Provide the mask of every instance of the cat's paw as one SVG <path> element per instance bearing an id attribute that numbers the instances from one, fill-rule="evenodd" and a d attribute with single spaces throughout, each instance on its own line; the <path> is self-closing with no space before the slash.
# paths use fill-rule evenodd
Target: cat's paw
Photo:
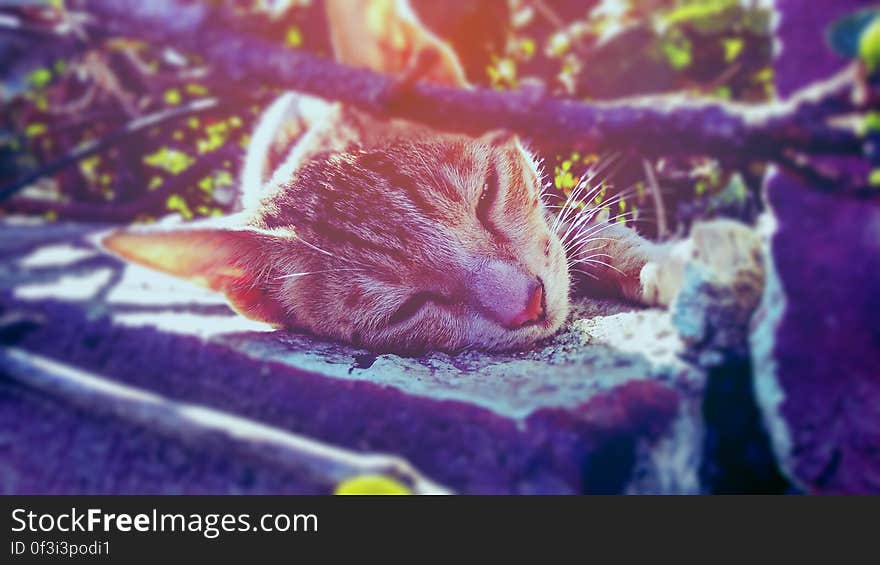
<path id="1" fill-rule="evenodd" d="M 764 275 L 761 238 L 753 229 L 746 225 L 732 220 L 715 220 L 695 225 L 692 231 L 692 263 L 696 269 L 703 271 L 702 277 L 717 286 L 730 289 L 738 300 L 744 303 L 755 303 L 763 291 Z"/>
<path id="2" fill-rule="evenodd" d="M 744 304 L 756 302 L 762 291 L 764 278 L 760 237 L 749 227 L 736 221 L 720 219 L 695 225 L 688 240 L 661 245 L 653 260 L 647 262 L 640 271 L 641 299 L 646 304 L 668 306 L 675 300 L 686 284 L 686 279 L 695 277 L 710 283 L 715 287 L 727 289 Z"/>
<path id="3" fill-rule="evenodd" d="M 652 254 L 653 258 L 645 263 L 639 273 L 639 300 L 645 304 L 655 306 L 668 306 L 677 295 L 682 287 L 685 269 L 688 263 L 693 257 L 693 245 L 691 240 L 677 242 L 657 246 L 657 252 Z"/>

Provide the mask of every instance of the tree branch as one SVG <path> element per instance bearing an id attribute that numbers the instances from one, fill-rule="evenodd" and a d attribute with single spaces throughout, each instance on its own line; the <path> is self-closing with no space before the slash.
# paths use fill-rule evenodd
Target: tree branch
<path id="1" fill-rule="evenodd" d="M 188 168 L 174 176 L 168 176 L 158 188 L 131 202 L 98 204 L 22 197 L 13 198 L 3 204 L 6 211 L 28 214 L 39 214 L 54 213 L 59 219 L 107 223 L 123 223 L 132 221 L 142 214 L 161 212 L 166 211 L 165 202 L 170 195 L 178 193 L 195 184 L 210 173 L 218 162 L 235 157 L 239 149 L 231 144 L 227 144 L 210 153 L 210 158 L 198 160 Z"/>
<path id="2" fill-rule="evenodd" d="M 565 147 L 584 151 L 627 150 L 650 156 L 677 154 L 723 155 L 736 154 L 775 161 L 783 149 L 822 154 L 859 154 L 863 143 L 853 132 L 813 122 L 807 128 L 798 105 L 780 104 L 752 107 L 711 100 L 676 97 L 656 97 L 598 104 L 536 97 L 527 92 L 501 92 L 478 88 L 467 90 L 418 83 L 402 91 L 393 79 L 367 70 L 350 68 L 299 51 L 281 48 L 240 30 L 235 17 L 216 8 L 173 0 L 144 3 L 137 0 L 82 0 L 82 4 L 106 33 L 138 38 L 158 44 L 167 44 L 200 56 L 214 65 L 214 71 L 239 84 L 273 84 L 352 105 L 375 115 L 410 119 L 443 129 L 476 134 L 504 127 L 536 141 L 543 146 Z M 815 109 L 817 101 L 805 96 L 803 103 Z M 841 85 L 835 83 L 835 100 L 839 102 Z"/>

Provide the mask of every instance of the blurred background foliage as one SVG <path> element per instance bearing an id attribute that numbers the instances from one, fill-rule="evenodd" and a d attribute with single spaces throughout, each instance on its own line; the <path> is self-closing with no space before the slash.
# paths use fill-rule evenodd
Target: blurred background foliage
<path id="1" fill-rule="evenodd" d="M 206 62 L 168 48 L 93 32 L 55 36 L 51 26 L 68 25 L 75 29 L 80 15 L 57 1 L 48 6 L 0 8 L 0 58 L 3 113 L 0 125 L 0 186 L 11 187 L 29 172 L 37 171 L 91 142 L 99 146 L 88 155 L 25 187 L 2 207 L 41 216 L 115 222 L 150 221 L 172 212 L 187 218 L 222 214 L 234 208 L 238 173 L 255 119 L 276 92 L 258 84 L 227 84 L 214 79 Z M 594 101 L 653 94 L 692 93 L 724 100 L 758 102 L 773 97 L 771 11 L 764 0 L 461 0 L 450 2 L 412 0 L 424 23 L 457 48 L 472 83 L 495 89 L 539 88 L 554 96 Z M 608 213 L 632 220 L 648 235 L 664 237 L 685 229 L 695 219 L 722 215 L 751 220 L 759 209 L 758 188 L 765 164 L 695 158 L 645 160 L 640 155 L 544 155 L 547 178 L 562 194 L 571 191 L 590 170 L 602 170 L 593 181 L 605 183 L 592 199 L 609 204 Z M 330 52 L 321 0 L 214 0 L 235 9 L 244 27 L 279 45 L 329 56 Z M 153 126 L 125 132 L 137 120 L 177 109 L 176 113 Z M 14 29 L 2 25 L 13 16 L 19 22 Z"/>

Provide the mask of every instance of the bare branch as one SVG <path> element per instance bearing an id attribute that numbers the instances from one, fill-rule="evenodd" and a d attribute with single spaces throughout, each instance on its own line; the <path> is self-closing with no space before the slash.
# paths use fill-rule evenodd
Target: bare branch
<path id="1" fill-rule="evenodd" d="M 657 233 L 658 239 L 663 240 L 667 238 L 669 234 L 667 222 L 666 210 L 660 187 L 653 169 L 653 165 L 647 158 L 642 161 L 647 184 L 651 192 L 655 207 L 655 214 L 657 218 Z"/>
<path id="2" fill-rule="evenodd" d="M 165 204 L 168 197 L 194 185 L 213 171 L 217 163 L 234 157 L 238 150 L 233 144 L 227 144 L 210 153 L 211 158 L 198 160 L 188 168 L 176 175 L 166 178 L 158 188 L 131 202 L 98 204 L 71 201 L 71 202 L 24 197 L 13 198 L 3 204 L 6 211 L 35 215 L 40 214 L 53 213 L 60 219 L 86 221 L 100 223 L 125 223 L 135 220 L 139 215 L 166 211 Z"/>
<path id="3" fill-rule="evenodd" d="M 363 69 L 346 67 L 301 51 L 285 49 L 236 29 L 236 18 L 206 6 L 172 0 L 146 3 L 133 0 L 85 0 L 81 2 L 106 32 L 168 45 L 199 55 L 214 65 L 214 72 L 234 83 L 260 85 L 273 84 L 329 99 L 341 101 L 376 115 L 409 119 L 447 130 L 478 134 L 495 129 L 507 128 L 533 140 L 542 147 L 569 148 L 584 151 L 627 150 L 647 157 L 680 154 L 722 156 L 733 155 L 743 159 L 776 161 L 785 149 L 807 154 L 856 155 L 862 151 L 862 140 L 851 131 L 811 120 L 805 123 L 800 105 L 788 103 L 748 106 L 713 100 L 666 96 L 600 103 L 534 97 L 530 92 L 502 92 L 477 88 L 468 90 L 424 84 L 402 89 L 394 79 Z M 818 102 L 806 96 L 801 102 L 814 110 Z M 833 92 L 839 106 L 841 87 L 835 82 Z"/>

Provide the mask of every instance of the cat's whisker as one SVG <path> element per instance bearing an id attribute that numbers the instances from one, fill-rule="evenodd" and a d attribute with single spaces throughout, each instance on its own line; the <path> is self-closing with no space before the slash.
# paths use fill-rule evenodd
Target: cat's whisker
<path id="1" fill-rule="evenodd" d="M 562 247 L 566 254 L 577 247 L 581 247 L 582 248 L 589 243 L 596 241 L 612 241 L 615 239 L 612 237 L 607 237 L 587 238 L 577 237 L 569 241 L 563 242 Z"/>
<path id="2" fill-rule="evenodd" d="M 595 259 L 578 259 L 575 264 L 595 264 L 603 266 L 611 269 L 615 271 L 625 277 L 627 273 L 625 273 L 616 267 L 606 262 Z"/>
<path id="3" fill-rule="evenodd" d="M 563 204 L 563 208 L 567 206 L 571 211 L 576 203 L 577 205 L 581 200 L 581 196 L 586 189 L 594 190 L 590 183 L 592 182 L 592 177 L 587 177 L 581 176 L 578 181 L 573 190 L 567 195 Z"/>
<path id="4" fill-rule="evenodd" d="M 582 243 L 578 242 L 569 247 L 564 248 L 565 256 L 573 255 L 576 260 L 578 254 L 572 252 L 579 248 L 581 253 L 584 253 L 583 248 L 594 243 L 591 241 L 586 241 Z M 607 244 L 603 244 L 597 247 L 590 247 L 586 252 L 600 249 L 604 249 Z"/>
<path id="5" fill-rule="evenodd" d="M 616 238 L 609 238 L 595 237 L 591 238 L 587 237 L 577 237 L 563 244 L 564 251 L 567 255 L 576 248 L 580 248 L 582 249 L 589 244 L 598 241 L 614 241 Z M 600 248 L 608 245 L 603 243 Z"/>
<path id="6" fill-rule="evenodd" d="M 616 224 L 611 223 L 609 224 L 600 224 L 583 231 L 570 240 L 564 242 L 564 248 L 568 251 L 576 247 L 585 245 L 591 241 L 606 240 L 613 240 L 616 238 L 598 238 L 596 237 L 604 231 L 616 225 Z"/>
<path id="7" fill-rule="evenodd" d="M 345 271 L 349 272 L 354 271 L 363 271 L 366 269 L 358 268 L 340 268 L 336 269 L 331 269 L 305 272 L 293 273 L 277 277 L 277 279 L 283 279 L 296 278 L 309 275 L 331 273 Z"/>
<path id="8" fill-rule="evenodd" d="M 585 237 L 590 234 L 583 234 L 584 236 L 582 238 L 580 233 L 578 237 L 570 241 L 571 244 L 582 241 L 583 244 L 589 243 L 595 241 L 614 241 L 618 238 L 604 237 Z M 571 247 L 563 247 L 567 249 Z M 585 239 L 585 241 L 581 240 Z"/>
<path id="9" fill-rule="evenodd" d="M 629 187 L 620 191 L 610 198 L 591 207 L 593 209 L 600 210 L 617 204 L 626 198 L 636 194 L 636 190 L 634 186 Z"/>
<path id="10" fill-rule="evenodd" d="M 574 267 L 569 267 L 569 272 L 572 273 L 577 272 L 596 280 L 600 279 L 599 278 L 598 276 L 583 269 L 578 268 Z"/>
<path id="11" fill-rule="evenodd" d="M 576 257 L 572 259 L 567 261 L 569 267 L 576 265 L 581 262 L 583 262 L 595 258 L 605 258 L 613 260 L 614 258 L 613 256 L 606 253 L 596 253 L 581 257 Z"/>
<path id="12" fill-rule="evenodd" d="M 576 207 L 592 199 L 594 194 L 601 190 L 602 184 L 590 188 L 588 193 L 581 198 L 581 193 L 589 186 L 588 181 L 582 181 L 570 194 L 564 206 L 568 206 L 568 210 L 563 210 L 558 217 L 554 225 L 555 233 L 558 233 L 559 229 L 571 220 L 565 232 L 560 239 L 564 242 L 573 229 L 574 229 L 583 222 L 583 214 L 588 214 L 592 212 L 586 207 L 575 212 Z M 570 219 L 569 216 L 573 210 L 575 215 Z"/>
<path id="13" fill-rule="evenodd" d="M 563 224 L 569 221 L 568 215 L 577 205 L 584 204 L 584 207 L 577 211 L 575 215 L 571 220 L 576 221 L 584 215 L 591 217 L 598 213 L 601 207 L 588 205 L 599 192 L 608 187 L 601 182 L 591 185 L 594 175 L 582 181 L 578 186 L 578 190 L 572 191 L 562 208 L 569 206 L 569 212 L 558 216 L 558 220 Z M 614 198 L 620 198 L 627 196 L 632 189 L 628 189 L 623 191 Z M 590 185 L 589 191 L 582 195 L 583 189 Z M 608 202 L 616 202 L 616 199 L 612 199 Z M 571 230 L 567 229 L 566 237 Z M 603 207 L 609 204 L 603 203 Z M 578 224 L 583 223 L 581 220 Z"/>
<path id="14" fill-rule="evenodd" d="M 555 219 L 551 226 L 551 233 L 557 233 L 558 227 L 562 219 L 566 212 L 567 207 L 570 205 L 571 196 L 569 195 L 563 199 L 562 204 L 559 208 L 559 212 L 557 212 Z"/>
<path id="15" fill-rule="evenodd" d="M 576 233 L 575 237 L 579 237 L 597 230 L 605 229 L 609 226 L 615 226 L 620 218 L 628 218 L 636 213 L 634 210 L 629 212 L 622 212 L 612 217 L 605 221 L 596 224 Z"/>
<path id="16" fill-rule="evenodd" d="M 612 255 L 605 253 L 595 253 L 584 257 L 580 257 L 575 259 L 575 263 L 582 260 L 587 260 L 595 258 L 602 258 L 613 259 Z"/>
<path id="17" fill-rule="evenodd" d="M 638 213 L 636 210 L 631 210 L 627 212 L 620 212 L 600 222 L 595 223 L 599 226 L 617 223 L 617 220 L 621 218 L 628 218 Z M 594 219 L 594 217 L 598 215 L 602 208 L 594 208 L 584 212 L 585 221 L 589 221 Z"/>
<path id="18" fill-rule="evenodd" d="M 299 241 L 308 247 L 318 252 L 330 257 L 335 257 L 335 255 L 330 252 L 323 249 L 315 245 L 310 243 L 297 235 L 297 240 Z"/>
<path id="19" fill-rule="evenodd" d="M 568 238 L 573 234 L 577 234 L 580 226 L 592 220 L 596 213 L 595 211 L 585 208 L 580 212 L 578 213 L 570 224 L 565 232 L 560 238 L 564 242 L 568 241 Z"/>
<path id="20" fill-rule="evenodd" d="M 574 233 L 575 236 L 580 233 L 579 230 L 582 225 L 588 223 L 593 220 L 593 219 L 596 214 L 596 210 L 586 208 L 581 211 L 569 225 L 567 230 L 560 238 L 565 244 Z"/>
<path id="21" fill-rule="evenodd" d="M 618 151 L 604 156 L 600 156 L 597 162 L 592 165 L 587 169 L 587 173 L 589 174 L 590 178 L 594 178 L 607 172 L 613 167 L 617 166 L 620 154 Z"/>
<path id="22" fill-rule="evenodd" d="M 301 236 L 296 236 L 298 241 L 302 243 L 308 247 L 316 251 L 334 259 L 349 264 L 357 265 L 362 270 L 366 270 L 368 267 L 365 265 L 349 258 L 340 257 L 313 244 L 305 240 Z"/>

